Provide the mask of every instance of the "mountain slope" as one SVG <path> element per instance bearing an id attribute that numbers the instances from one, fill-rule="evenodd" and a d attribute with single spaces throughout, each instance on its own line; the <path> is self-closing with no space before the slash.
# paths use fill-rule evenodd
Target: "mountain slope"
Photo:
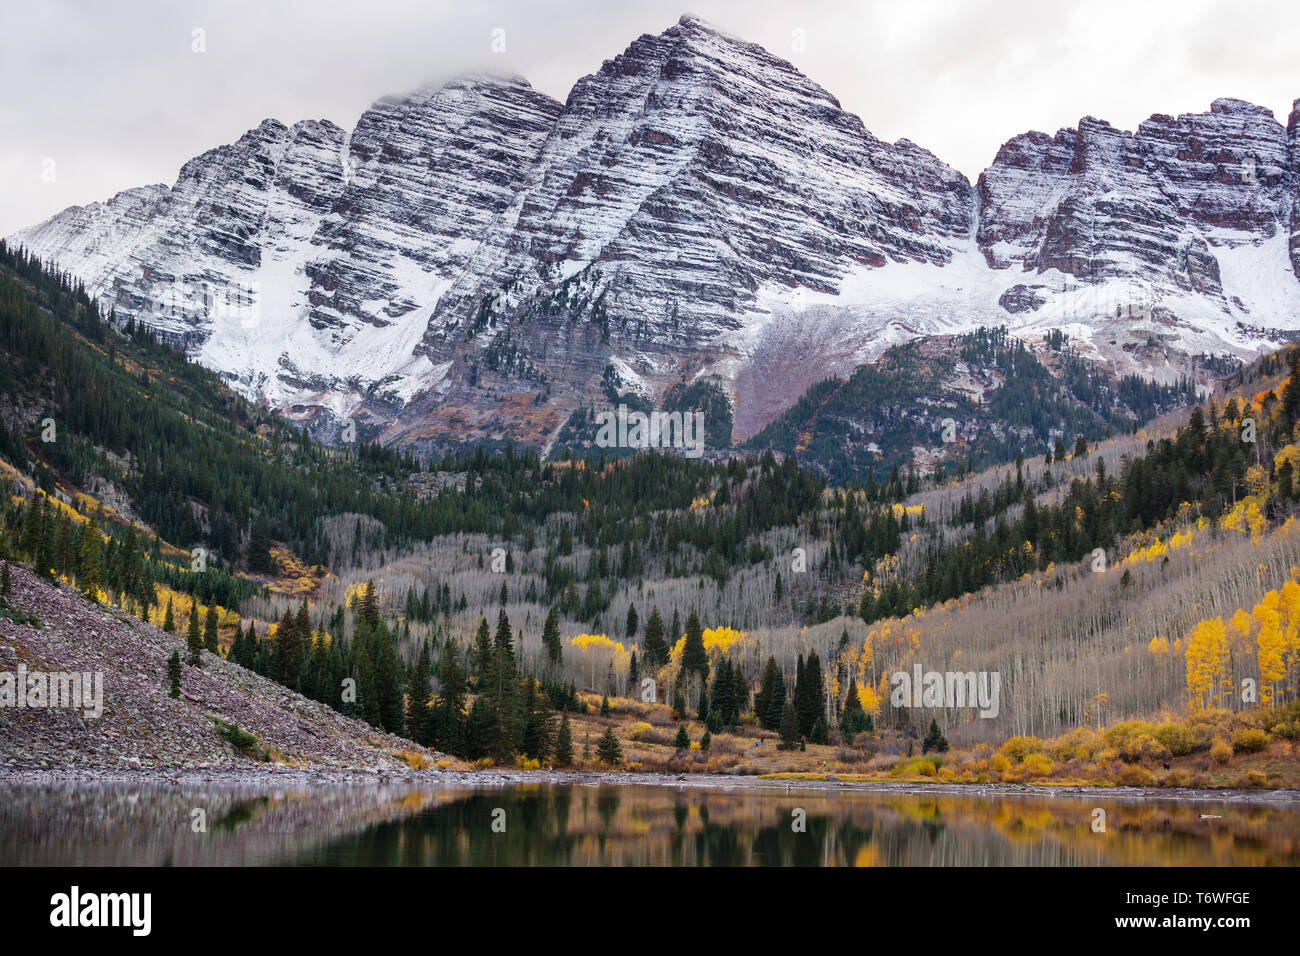
<path id="1" fill-rule="evenodd" d="M 167 634 L 116 609 L 95 606 L 67 586 L 53 586 L 14 565 L 12 604 L 39 618 L 40 627 L 18 624 L 0 616 L 0 669 L 11 672 L 24 665 L 28 672 L 98 674 L 102 681 L 102 714 L 86 717 L 80 708 L 17 709 L 11 706 L 0 708 L 0 765 L 13 768 L 74 766 L 112 768 L 127 766 L 241 768 L 262 760 L 301 767 L 403 772 L 411 766 L 404 752 L 431 769 L 441 755 L 373 728 L 206 651 L 201 668 L 185 667 L 179 699 L 169 697 L 165 663 L 174 650 L 184 655 L 184 637 Z M 255 736 L 242 751 L 226 737 L 219 721 Z"/>
<path id="2" fill-rule="evenodd" d="M 240 391 L 333 438 L 342 419 L 355 417 L 364 436 L 426 448 L 505 438 L 549 449 L 575 410 L 601 400 L 605 370 L 613 365 L 628 390 L 657 403 L 677 384 L 717 378 L 729 393 L 736 439 L 754 435 L 826 375 L 846 376 L 901 341 L 1002 325 L 1031 342 L 1061 328 L 1083 354 L 1164 383 L 1208 378 L 1204 358 L 1243 360 L 1300 330 L 1300 119 L 1282 125 L 1266 109 L 1225 97 L 1204 114 L 1154 115 L 1130 134 L 1092 117 L 1054 135 L 1032 132 L 1010 139 L 975 185 L 907 139 L 887 144 L 787 62 L 688 16 L 661 34 L 641 36 L 556 103 L 516 78 L 469 77 L 376 103 L 350 133 L 321 120 L 287 126 L 272 120 L 185 165 L 175 185 L 129 190 L 102 204 L 70 209 L 10 239 L 78 276 L 97 299 L 179 341 Z"/>
<path id="3" fill-rule="evenodd" d="M 892 347 L 876 362 L 859 368 L 845 380 L 829 379 L 811 388 L 792 407 L 741 446 L 751 450 L 774 449 L 824 471 L 836 483 L 884 482 L 895 469 L 968 468 L 1042 454 L 1060 442 L 1071 449 L 1079 436 L 1091 441 L 1136 428 L 1162 413 L 1195 400 L 1197 391 L 1190 382 L 1162 387 L 1133 375 L 1120 378 L 1079 356 L 1064 336 L 1053 337 L 1040 349 L 1031 349 L 1001 328 L 948 337 L 929 337 Z"/>

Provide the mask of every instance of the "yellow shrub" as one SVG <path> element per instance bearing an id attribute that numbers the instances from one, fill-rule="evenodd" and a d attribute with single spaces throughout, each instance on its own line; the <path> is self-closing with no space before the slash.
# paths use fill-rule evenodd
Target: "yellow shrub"
<path id="1" fill-rule="evenodd" d="M 1140 765 L 1130 764 L 1123 767 L 1118 776 L 1118 781 L 1125 786 L 1150 786 L 1153 780 L 1153 775 Z"/>
<path id="2" fill-rule="evenodd" d="M 1174 722 L 1167 722 L 1155 727 L 1153 734 L 1154 738 L 1174 756 L 1184 756 L 1192 752 L 1193 746 L 1193 735 L 1188 727 Z"/>
<path id="3" fill-rule="evenodd" d="M 1040 738 L 1031 736 L 1016 736 L 1008 739 L 1000 748 L 999 752 L 1015 762 L 1022 762 L 1028 754 L 1041 752 L 1043 748 L 1043 742 Z"/>
<path id="4" fill-rule="evenodd" d="M 624 737 L 629 740 L 638 741 L 642 739 L 648 734 L 653 733 L 654 729 L 652 725 L 644 721 L 639 721 L 632 724 L 624 733 Z"/>
<path id="5" fill-rule="evenodd" d="M 1093 758 L 1100 746 L 1101 740 L 1100 734 L 1090 727 L 1079 727 L 1066 732 L 1054 740 L 1048 749 L 1050 755 L 1055 761 L 1088 760 Z"/>
<path id="6" fill-rule="evenodd" d="M 1231 759 L 1233 752 L 1233 747 L 1224 739 L 1220 737 L 1214 740 L 1209 751 L 1211 759 L 1216 763 L 1220 765 L 1224 765 Z"/>
<path id="7" fill-rule="evenodd" d="M 1143 733 L 1127 738 L 1118 748 L 1119 756 L 1127 762 L 1135 763 L 1144 759 L 1161 760 L 1169 759 L 1170 751 L 1160 743 L 1152 734 Z"/>
<path id="8" fill-rule="evenodd" d="M 1053 761 L 1045 754 L 1041 753 L 1033 753 L 1026 756 L 1023 762 L 1023 767 L 1030 776 L 1043 776 L 1051 773 L 1054 767 Z"/>
<path id="9" fill-rule="evenodd" d="M 1257 728 L 1240 728 L 1232 734 L 1232 750 L 1237 753 L 1256 753 L 1261 751 L 1267 746 L 1268 736 L 1266 732 Z"/>

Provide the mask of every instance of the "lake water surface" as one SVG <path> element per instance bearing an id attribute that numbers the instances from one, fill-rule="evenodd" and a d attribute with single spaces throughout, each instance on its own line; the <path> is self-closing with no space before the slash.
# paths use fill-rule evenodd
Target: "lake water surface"
<path id="1" fill-rule="evenodd" d="M 492 786 L 327 785 L 14 784 L 0 781 L 0 860 L 6 865 L 94 865 L 711 866 L 1111 866 L 1120 865 L 1191 866 L 1295 865 L 1300 862 L 1300 803 L 1279 801 L 1123 799 L 1101 795 L 1047 795 L 787 790 L 782 786 L 709 787 L 610 783 L 527 783 Z"/>

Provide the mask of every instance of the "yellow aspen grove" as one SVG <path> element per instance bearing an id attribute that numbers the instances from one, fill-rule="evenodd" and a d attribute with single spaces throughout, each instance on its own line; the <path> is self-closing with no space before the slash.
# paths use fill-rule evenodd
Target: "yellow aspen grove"
<path id="1" fill-rule="evenodd" d="M 1284 613 L 1285 624 L 1283 637 L 1284 649 L 1284 669 L 1293 685 L 1300 677 L 1300 584 L 1295 580 L 1299 569 L 1292 567 L 1291 576 L 1280 590 L 1280 603 Z"/>
<path id="2" fill-rule="evenodd" d="M 1226 630 L 1229 654 L 1229 674 L 1235 675 L 1250 667 L 1250 663 L 1255 656 L 1255 645 L 1251 638 L 1254 622 L 1252 615 L 1239 607 L 1228 621 Z"/>
<path id="3" fill-rule="evenodd" d="M 1286 671 L 1284 658 L 1285 640 L 1276 603 L 1262 602 L 1251 612 L 1260 625 L 1257 637 L 1257 658 L 1261 682 L 1261 702 L 1266 705 L 1273 703 L 1276 683 L 1285 677 Z"/>
<path id="4" fill-rule="evenodd" d="M 1228 651 L 1225 629 L 1221 618 L 1200 621 L 1189 633 L 1186 654 L 1187 673 L 1186 684 L 1192 708 L 1203 708 L 1219 701 L 1223 681 L 1227 675 Z"/>

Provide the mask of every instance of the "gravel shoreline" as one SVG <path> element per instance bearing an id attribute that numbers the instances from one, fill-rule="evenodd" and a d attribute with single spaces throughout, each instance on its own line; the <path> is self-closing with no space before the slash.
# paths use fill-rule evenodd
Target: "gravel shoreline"
<path id="1" fill-rule="evenodd" d="M 0 774 L 0 786 L 68 787 L 112 785 L 229 786 L 367 786 L 400 784 L 418 788 L 479 788 L 542 784 L 647 786 L 727 791 L 857 793 L 932 796 L 1094 797 L 1126 801 L 1165 800 L 1300 805 L 1300 790 L 1256 790 L 1064 786 L 1057 787 L 1009 784 L 910 783 L 886 781 L 802 780 L 764 779 L 755 776 L 687 775 L 585 771 L 572 772 L 501 770 L 460 771 L 393 768 L 348 769 L 291 767 L 272 765 L 246 769 L 222 767 L 65 768 L 4 769 Z"/>

